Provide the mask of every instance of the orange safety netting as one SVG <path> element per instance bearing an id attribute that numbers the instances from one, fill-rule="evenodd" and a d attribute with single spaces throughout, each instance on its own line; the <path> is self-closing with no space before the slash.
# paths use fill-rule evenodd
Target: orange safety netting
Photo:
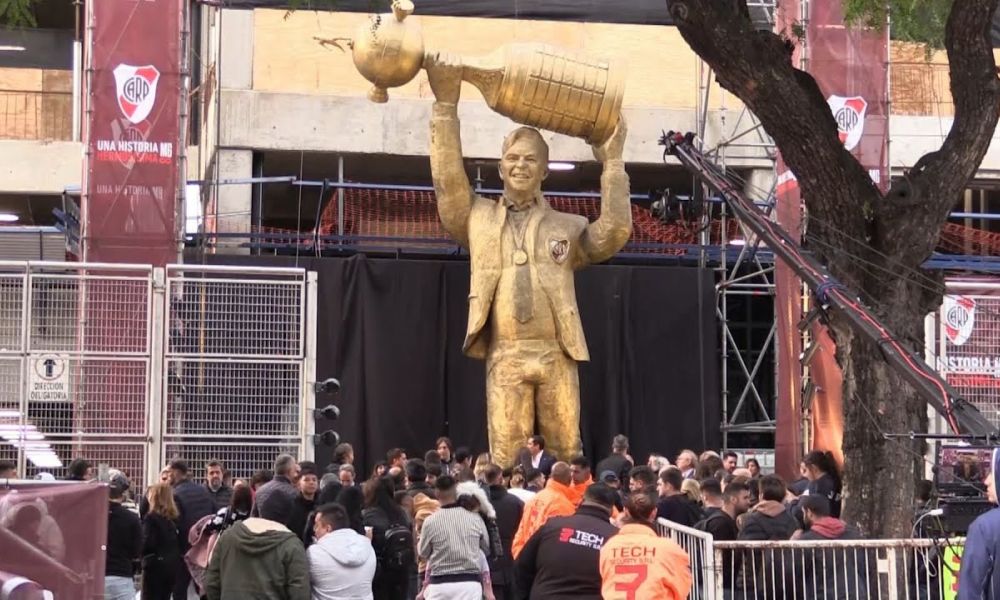
<path id="1" fill-rule="evenodd" d="M 938 250 L 946 253 L 955 254 L 1000 255 L 1000 234 L 949 222 L 945 224 L 942 230 L 938 246 Z"/>
<path id="2" fill-rule="evenodd" d="M 354 246 L 430 246 L 453 245 L 439 220 L 434 193 L 430 191 L 372 189 L 345 189 L 343 236 Z M 684 249 L 676 246 L 699 244 L 698 223 L 694 221 L 678 221 L 666 223 L 643 206 L 632 204 L 633 230 L 626 252 L 665 254 L 684 254 Z M 1000 255 L 1000 234 L 947 222 L 941 233 L 937 251 L 953 254 Z M 546 196 L 553 208 L 563 212 L 583 215 L 593 222 L 600 214 L 600 199 L 559 196 Z M 291 230 L 263 227 L 259 232 L 267 234 L 261 241 L 271 244 L 312 245 L 311 238 L 317 231 L 298 234 Z M 333 236 L 339 234 L 337 198 L 335 191 L 321 213 L 318 235 Z M 710 244 L 721 244 L 721 222 L 714 220 L 711 227 Z M 728 239 L 738 238 L 739 228 L 735 219 L 727 221 Z M 321 247 L 333 246 L 339 243 L 321 240 Z"/>
<path id="3" fill-rule="evenodd" d="M 449 237 L 442 227 L 437 212 L 435 196 L 432 191 L 408 191 L 377 189 L 345 189 L 343 235 L 356 238 L 403 238 L 408 240 L 447 241 Z M 667 245 L 685 245 L 698 243 L 697 223 L 683 222 L 665 223 L 646 208 L 632 204 L 633 232 L 627 251 L 667 254 L 682 254 L 684 249 L 663 247 Z M 600 199 L 557 196 L 546 196 L 552 207 L 559 211 L 586 216 L 591 222 L 600 215 Z M 318 230 L 320 235 L 335 235 L 339 233 L 337 200 L 335 194 L 323 209 Z M 720 223 L 713 223 L 712 242 L 719 243 Z M 730 222 L 731 235 L 736 232 L 736 222 Z"/>

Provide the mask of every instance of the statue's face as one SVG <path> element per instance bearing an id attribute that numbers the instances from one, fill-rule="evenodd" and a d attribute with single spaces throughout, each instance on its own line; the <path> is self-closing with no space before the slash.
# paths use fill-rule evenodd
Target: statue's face
<path id="1" fill-rule="evenodd" d="M 522 137 L 512 144 L 504 154 L 499 165 L 501 177 L 504 181 L 505 191 L 512 191 L 521 194 L 539 192 L 543 181 L 548 173 L 548 168 L 542 159 L 543 154 L 533 141 Z"/>

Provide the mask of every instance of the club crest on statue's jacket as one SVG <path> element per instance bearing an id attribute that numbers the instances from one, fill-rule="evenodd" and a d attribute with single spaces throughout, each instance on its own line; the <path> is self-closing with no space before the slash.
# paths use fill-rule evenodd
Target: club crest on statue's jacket
<path id="1" fill-rule="evenodd" d="M 566 239 L 549 239 L 549 249 L 553 260 L 557 263 L 562 264 L 567 259 L 569 252 L 569 241 Z"/>

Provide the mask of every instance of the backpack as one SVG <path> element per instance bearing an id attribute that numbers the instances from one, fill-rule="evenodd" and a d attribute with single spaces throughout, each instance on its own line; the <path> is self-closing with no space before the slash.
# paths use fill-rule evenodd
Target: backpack
<path id="1" fill-rule="evenodd" d="M 708 527 L 712 520 L 717 518 L 721 518 L 726 515 L 720 512 L 713 512 L 706 517 L 702 519 L 694 524 L 693 528 L 703 532 L 709 532 Z"/>
<path id="2" fill-rule="evenodd" d="M 383 565 L 390 570 L 402 570 L 414 563 L 415 557 L 413 532 L 407 524 L 392 524 L 385 532 L 380 558 Z"/>

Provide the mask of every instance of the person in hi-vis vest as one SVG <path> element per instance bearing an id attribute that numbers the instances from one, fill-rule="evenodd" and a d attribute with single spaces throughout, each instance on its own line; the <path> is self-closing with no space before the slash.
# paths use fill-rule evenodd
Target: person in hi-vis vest
<path id="1" fill-rule="evenodd" d="M 425 62 L 435 100 L 431 125 L 431 167 L 441 223 L 451 236 L 471 253 L 471 275 L 468 328 L 463 350 L 470 357 L 486 359 L 488 430 L 493 461 L 507 467 L 515 462 L 518 450 L 535 431 L 535 424 L 559 459 L 568 460 L 580 452 L 578 361 L 590 360 L 575 297 L 574 270 L 610 259 L 630 238 L 632 227 L 629 182 L 622 157 L 626 128 L 622 119 L 610 139 L 592 150 L 602 164 L 600 217 L 592 224 L 583 216 L 553 211 L 540 191 L 548 172 L 548 147 L 538 130 L 524 126 L 515 130 L 504 139 L 499 169 L 505 192 L 497 201 L 476 196 L 470 185 L 463 163 L 457 107 L 461 85 L 461 64 L 445 56 L 433 55 Z"/>

